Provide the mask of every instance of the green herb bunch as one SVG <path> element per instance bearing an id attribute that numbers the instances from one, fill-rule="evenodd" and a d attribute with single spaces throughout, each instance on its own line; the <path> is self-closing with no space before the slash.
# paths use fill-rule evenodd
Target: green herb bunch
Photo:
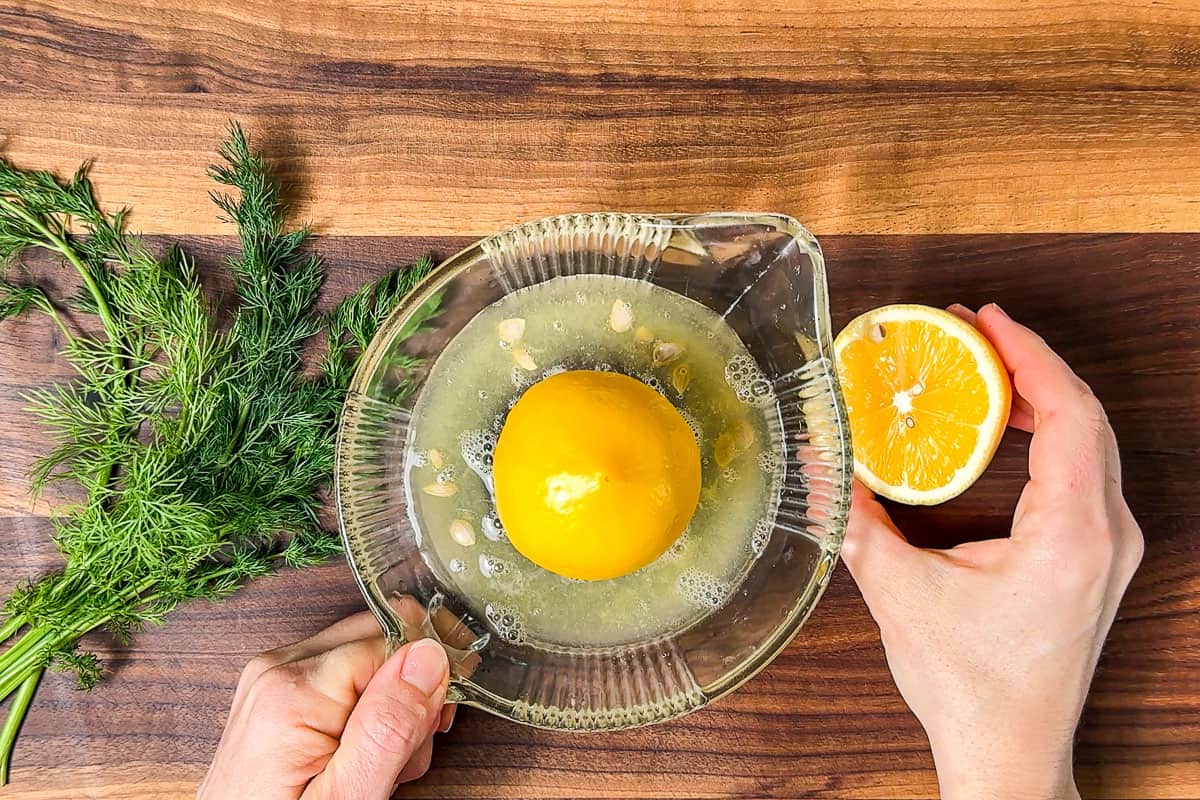
<path id="1" fill-rule="evenodd" d="M 59 303 L 38 286 L 0 281 L 0 319 L 35 310 L 48 314 L 62 332 L 63 356 L 78 370 L 77 382 L 34 392 L 32 410 L 48 428 L 56 444 L 32 471 L 34 493 L 56 480 L 81 485 L 87 499 L 54 517 L 56 544 L 66 562 L 61 571 L 21 585 L 7 599 L 0 635 L 0 700 L 13 696 L 0 735 L 0 783 L 6 782 L 15 738 L 45 668 L 74 671 L 81 688 L 91 688 L 103 674 L 96 656 L 77 648 L 81 635 L 101 627 L 125 641 L 147 623 L 158 623 L 182 601 L 223 598 L 249 579 L 272 573 L 281 565 L 299 567 L 318 563 L 340 550 L 340 539 L 319 523 L 320 492 L 332 475 L 336 421 L 358 355 L 392 308 L 430 269 L 428 258 L 362 289 L 325 316 L 315 310 L 324 272 L 318 258 L 304 251 L 309 229 L 285 230 L 286 208 L 260 154 L 252 152 L 241 129 L 234 125 L 209 176 L 235 193 L 213 192 L 213 201 L 237 228 L 242 252 L 228 261 L 237 299 L 228 324 L 221 326 L 187 255 L 175 247 L 159 257 L 124 229 L 125 211 L 110 215 L 99 207 L 84 167 L 66 182 L 47 172 L 20 170 L 0 158 L 0 262 L 7 263 L 27 248 L 50 249 L 76 268 L 83 284 L 79 295 L 60 302 L 99 318 L 99 334 L 73 330 Z M 326 352 L 316 373 L 305 370 L 301 353 L 322 335 Z"/>

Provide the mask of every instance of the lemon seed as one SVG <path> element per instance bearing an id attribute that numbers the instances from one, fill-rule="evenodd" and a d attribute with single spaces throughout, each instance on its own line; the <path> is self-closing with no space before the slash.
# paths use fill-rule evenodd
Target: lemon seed
<path id="1" fill-rule="evenodd" d="M 734 438 L 730 433 L 726 432 L 721 434 L 716 441 L 714 455 L 719 466 L 724 467 L 728 466 L 732 461 L 734 457 L 736 448 Z"/>
<path id="2" fill-rule="evenodd" d="M 527 371 L 533 371 L 537 369 L 537 365 L 526 349 L 522 347 L 514 347 L 512 353 L 515 363 L 523 369 Z"/>
<path id="3" fill-rule="evenodd" d="M 449 497 L 455 495 L 458 491 L 456 483 L 452 481 L 446 481 L 444 482 L 437 482 L 424 486 L 422 490 L 425 494 L 436 497 Z"/>
<path id="4" fill-rule="evenodd" d="M 633 321 L 633 314 L 631 306 L 625 301 L 618 299 L 613 304 L 609 319 L 610 328 L 614 331 L 619 333 L 628 331 L 632 327 Z"/>
<path id="5" fill-rule="evenodd" d="M 500 322 L 498 326 L 498 333 L 500 342 L 508 344 L 513 344 L 522 338 L 526 327 L 526 321 L 522 318 L 509 318 Z"/>
<path id="6" fill-rule="evenodd" d="M 677 343 L 660 341 L 655 343 L 652 353 L 653 365 L 657 367 L 673 362 L 681 356 L 683 352 L 683 347 Z"/>
<path id="7" fill-rule="evenodd" d="M 476 540 L 475 533 L 469 522 L 463 519 L 456 519 L 451 522 L 449 530 L 451 538 L 457 543 L 462 546 L 467 547 L 474 545 Z"/>
<path id="8" fill-rule="evenodd" d="M 685 392 L 691 380 L 691 375 L 690 366 L 686 363 L 681 363 L 674 367 L 671 373 L 671 383 L 676 392 L 681 395 Z"/>
<path id="9" fill-rule="evenodd" d="M 750 448 L 754 442 L 754 431 L 752 426 L 744 417 L 732 426 L 731 431 L 737 449 L 742 450 Z"/>

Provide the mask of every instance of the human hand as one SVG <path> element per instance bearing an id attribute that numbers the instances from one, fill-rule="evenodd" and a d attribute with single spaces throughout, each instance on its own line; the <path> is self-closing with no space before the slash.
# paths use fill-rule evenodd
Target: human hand
<path id="1" fill-rule="evenodd" d="M 419 778 L 429 768 L 434 731 L 448 729 L 454 707 L 444 707 L 449 669 L 443 646 L 430 639 L 415 641 L 385 659 L 385 647 L 378 623 L 368 611 L 344 619 L 302 642 L 273 650 L 254 658 L 244 669 L 235 692 L 230 715 L 209 772 L 197 792 L 198 800 L 228 800 L 247 798 L 258 800 L 383 800 L 391 796 L 397 784 Z"/>
<path id="2" fill-rule="evenodd" d="M 990 340 L 1011 373 L 1016 391 L 1010 425 L 1033 433 L 1029 451 L 1029 477 L 1015 509 L 1010 538 L 967 543 L 946 551 L 911 547 L 870 492 L 855 481 L 850 518 L 842 554 L 879 628 L 889 665 L 901 694 L 927 731 L 944 800 L 959 798 L 1078 798 L 1072 775 L 1072 741 L 1093 671 L 1120 600 L 1143 554 L 1143 537 L 1122 496 L 1117 443 L 1101 406 L 1090 390 L 1038 336 L 991 304 L 975 315 L 959 305 L 950 310 L 972 322 Z"/>

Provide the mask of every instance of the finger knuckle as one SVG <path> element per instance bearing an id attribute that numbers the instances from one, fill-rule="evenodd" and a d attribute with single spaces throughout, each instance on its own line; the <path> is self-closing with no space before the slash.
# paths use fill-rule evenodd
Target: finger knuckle
<path id="1" fill-rule="evenodd" d="M 332 755 L 336 742 L 318 731 L 298 725 L 290 725 L 276 732 L 274 743 L 283 765 L 294 770 L 310 773 L 318 772 L 325 767 Z"/>
<path id="2" fill-rule="evenodd" d="M 411 698 L 403 698 L 379 706 L 364 720 L 363 727 L 364 734 L 380 751 L 395 755 L 405 755 L 413 752 L 419 747 L 425 736 L 430 712 L 423 703 L 414 703 Z"/>
<path id="3" fill-rule="evenodd" d="M 860 549 L 857 537 L 848 530 L 840 548 L 839 554 L 843 561 L 845 561 L 848 568 L 853 569 L 857 567 L 860 554 Z"/>
<path id="4" fill-rule="evenodd" d="M 1061 594 L 1072 597 L 1080 596 L 1107 585 L 1109 576 L 1112 570 L 1116 553 L 1116 546 L 1112 536 L 1105 531 L 1100 535 L 1089 536 L 1083 546 L 1073 547 L 1067 552 L 1056 554 L 1050 567 L 1048 577 Z"/>
<path id="5" fill-rule="evenodd" d="M 1135 526 L 1131 544 L 1132 562 L 1134 571 L 1141 564 L 1145 556 L 1145 539 L 1140 529 Z"/>
<path id="6" fill-rule="evenodd" d="M 275 651 L 268 651 L 252 658 L 243 669 L 240 680 L 248 685 L 254 682 L 261 676 L 269 670 L 279 664 L 280 660 L 275 653 Z"/>
<path id="7" fill-rule="evenodd" d="M 1109 427 L 1107 414 L 1102 403 L 1085 383 L 1078 381 L 1081 395 L 1078 410 L 1079 419 L 1085 425 L 1089 431 L 1098 437 L 1105 433 Z"/>
<path id="8" fill-rule="evenodd" d="M 299 670 L 291 664 L 279 664 L 263 670 L 250 685 L 247 694 L 249 706 L 257 710 L 269 710 L 273 713 L 278 713 L 282 710 L 290 707 L 292 699 L 297 696 L 297 690 L 303 680 Z"/>
<path id="9" fill-rule="evenodd" d="M 315 673 L 348 674 L 361 653 L 358 647 L 359 642 L 350 642 L 312 656 L 309 660 L 308 667 Z"/>
<path id="10" fill-rule="evenodd" d="M 1043 508 L 1032 509 L 1021 521 L 1030 529 L 1045 533 L 1036 539 L 1033 551 L 1036 555 L 1034 560 L 1040 575 L 1050 577 L 1059 576 L 1065 581 L 1076 575 L 1091 576 L 1109 567 L 1114 553 L 1114 530 L 1111 518 L 1103 501 L 1063 497 L 1059 502 Z"/>
<path id="11" fill-rule="evenodd" d="M 1068 487 L 1071 491 L 1093 494 L 1102 491 L 1105 487 L 1105 458 L 1099 429 L 1089 428 L 1089 434 L 1096 434 L 1086 443 L 1080 443 L 1069 458 Z"/>
<path id="12" fill-rule="evenodd" d="M 1053 571 L 1049 576 L 1050 584 L 1053 588 L 1056 596 L 1062 599 L 1074 599 L 1084 596 L 1095 589 L 1101 583 L 1094 572 L 1081 564 L 1076 564 Z"/>
<path id="13" fill-rule="evenodd" d="M 1145 556 L 1145 539 L 1140 527 L 1134 519 L 1131 513 L 1126 510 L 1126 523 L 1124 527 L 1125 532 L 1126 572 L 1125 579 L 1129 580 L 1137 570 Z"/>
<path id="14" fill-rule="evenodd" d="M 1101 578 L 1107 576 L 1115 563 L 1118 551 L 1116 539 L 1111 531 L 1105 529 L 1102 535 L 1096 537 L 1085 550 L 1084 564 L 1086 569 L 1095 577 Z"/>

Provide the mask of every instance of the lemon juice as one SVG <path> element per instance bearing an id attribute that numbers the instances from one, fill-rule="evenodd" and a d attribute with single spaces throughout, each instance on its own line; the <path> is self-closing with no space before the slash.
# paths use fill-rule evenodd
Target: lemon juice
<path id="1" fill-rule="evenodd" d="M 500 638 L 560 647 L 600 647 L 636 642 L 678 632 L 725 603 L 768 540 L 783 475 L 778 407 L 771 386 L 735 332 L 710 308 L 653 284 L 617 276 L 583 275 L 558 278 L 510 293 L 478 313 L 449 344 L 434 364 L 415 405 L 405 458 L 407 503 L 423 557 L 440 581 Z M 603 580 L 578 580 L 547 571 L 522 556 L 509 541 L 495 504 L 494 451 L 509 412 L 529 387 L 553 375 L 576 370 L 620 373 L 639 380 L 666 398 L 686 421 L 700 450 L 700 498 L 688 525 L 661 556 L 631 574 Z M 603 434 L 636 452 L 640 442 L 619 440 L 632 432 L 615 424 Z M 537 426 L 526 421 L 524 435 L 536 442 Z M 618 547 L 629 532 L 613 530 L 613 547 Z M 546 450 L 564 445 L 547 437 Z M 605 424 L 605 414 L 597 413 L 597 426 Z M 570 549 L 570 539 L 554 545 Z"/>

